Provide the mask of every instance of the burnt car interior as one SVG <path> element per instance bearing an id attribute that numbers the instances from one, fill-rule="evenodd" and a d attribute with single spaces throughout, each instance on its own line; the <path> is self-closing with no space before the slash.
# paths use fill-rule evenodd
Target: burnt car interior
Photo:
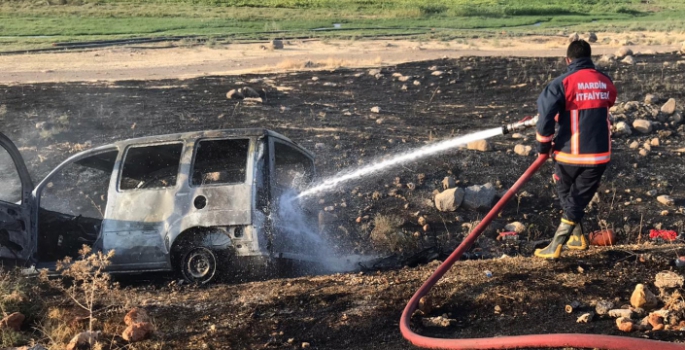
<path id="1" fill-rule="evenodd" d="M 180 159 L 183 148 L 183 143 L 181 143 L 129 147 L 125 156 L 119 190 L 129 190 L 158 188 L 175 187 L 180 163 Z"/>
<path id="2" fill-rule="evenodd" d="M 66 256 L 77 257 L 78 251 L 84 244 L 92 246 L 98 237 L 107 202 L 107 195 L 110 181 L 118 151 L 113 150 L 94 155 L 69 164 L 58 172 L 52 175 L 47 184 L 39 194 L 40 202 L 38 225 L 38 246 L 37 257 L 39 261 L 48 262 L 55 261 Z"/>
<path id="3" fill-rule="evenodd" d="M 274 142 L 275 154 L 275 186 L 279 196 L 284 192 L 290 190 L 294 190 L 298 192 L 304 189 L 311 181 L 313 177 L 313 164 L 311 160 L 303 154 L 290 146 L 279 142 Z"/>
<path id="4" fill-rule="evenodd" d="M 193 186 L 215 185 L 244 183 L 246 179 L 246 173 L 249 145 L 249 139 L 225 139 L 221 140 L 201 140 L 196 144 L 196 148 L 191 181 Z"/>

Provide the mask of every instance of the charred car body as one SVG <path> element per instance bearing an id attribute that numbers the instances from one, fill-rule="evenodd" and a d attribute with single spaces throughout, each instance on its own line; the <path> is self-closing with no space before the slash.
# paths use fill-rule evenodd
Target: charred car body
<path id="1" fill-rule="evenodd" d="M 313 155 L 284 136 L 265 129 L 233 129 L 146 137 L 122 141 L 78 153 L 59 165 L 34 187 L 21 155 L 10 139 L 0 134 L 0 258 L 39 268 L 53 266 L 57 260 L 69 256 L 76 257 L 81 246 L 87 244 L 100 251 L 116 251 L 109 268 L 111 272 L 179 271 L 187 281 L 204 283 L 212 279 L 222 270 L 240 271 L 239 266 L 267 267 L 278 258 L 305 262 L 310 256 L 311 247 L 302 246 L 277 224 L 276 202 L 286 193 L 296 191 L 307 185 L 314 175 Z"/>

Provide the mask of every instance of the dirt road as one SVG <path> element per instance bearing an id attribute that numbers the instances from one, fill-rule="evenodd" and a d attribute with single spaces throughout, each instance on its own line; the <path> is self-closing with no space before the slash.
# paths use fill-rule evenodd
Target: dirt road
<path id="1" fill-rule="evenodd" d="M 12 84 L 46 82 L 183 79 L 202 76 L 276 72 L 289 70 L 318 69 L 391 65 L 415 61 L 472 56 L 555 57 L 564 56 L 567 38 L 562 36 L 506 37 L 499 39 L 463 39 L 444 41 L 411 41 L 403 40 L 339 41 L 299 40 L 287 41 L 283 50 L 271 50 L 263 48 L 269 44 L 235 44 L 210 48 L 204 46 L 167 48 L 152 45 L 148 48 L 136 47 L 120 47 L 81 52 L 52 53 L 0 56 L 0 84 Z M 648 33 L 641 34 L 600 34 L 600 41 L 592 46 L 595 54 L 612 54 L 624 43 L 630 43 L 635 52 L 671 52 L 679 49 L 679 43 L 685 39 L 685 35 L 679 34 Z M 667 46 L 662 42 L 673 42 Z"/>

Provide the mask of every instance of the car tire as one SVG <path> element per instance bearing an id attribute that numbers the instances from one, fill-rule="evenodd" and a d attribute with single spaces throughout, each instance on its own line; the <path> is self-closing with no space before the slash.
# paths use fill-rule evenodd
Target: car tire
<path id="1" fill-rule="evenodd" d="M 203 246 L 191 246 L 184 251 L 179 262 L 178 268 L 184 280 L 189 283 L 198 284 L 205 284 L 211 281 L 213 281 L 218 274 L 219 256 L 215 251 Z"/>

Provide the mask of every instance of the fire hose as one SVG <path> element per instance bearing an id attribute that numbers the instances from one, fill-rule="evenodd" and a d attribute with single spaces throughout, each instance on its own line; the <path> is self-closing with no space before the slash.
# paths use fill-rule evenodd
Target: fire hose
<path id="1" fill-rule="evenodd" d="M 671 350 L 685 350 L 685 344 L 678 344 L 660 341 L 617 336 L 586 334 L 547 334 L 508 336 L 489 338 L 455 339 L 434 338 L 420 335 L 411 330 L 410 324 L 411 318 L 420 301 L 453 265 L 471 246 L 493 219 L 500 213 L 504 206 L 514 195 L 539 169 L 547 160 L 550 156 L 540 154 L 536 160 L 498 202 L 487 215 L 438 268 L 434 272 L 414 294 L 404 309 L 400 321 L 400 330 L 404 338 L 416 346 L 433 349 L 458 349 L 463 350 L 536 348 L 544 347 L 553 348 L 595 348 L 611 350 L 641 350 L 648 349 Z M 519 127 L 531 126 L 535 121 L 526 120 L 521 122 L 509 125 L 509 132 Z M 504 130 L 507 134 L 507 126 Z"/>

